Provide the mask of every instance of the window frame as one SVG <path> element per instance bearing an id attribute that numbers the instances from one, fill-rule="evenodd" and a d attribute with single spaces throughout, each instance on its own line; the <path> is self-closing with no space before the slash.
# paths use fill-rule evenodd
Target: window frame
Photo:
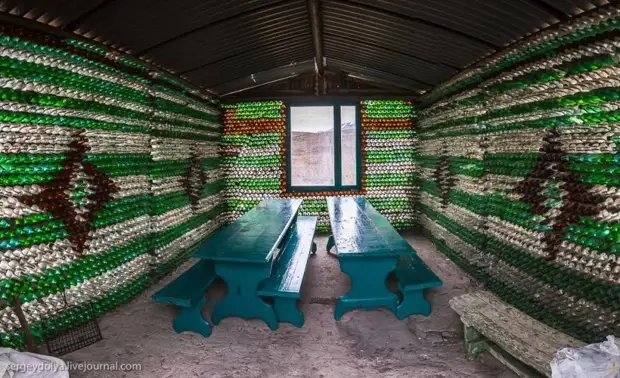
<path id="1" fill-rule="evenodd" d="M 286 128 L 285 133 L 286 163 L 286 191 L 291 193 L 300 192 L 343 191 L 360 192 L 362 185 L 362 172 L 361 113 L 361 107 L 359 102 L 347 100 L 349 101 L 323 101 L 301 102 L 289 102 L 285 103 Z M 293 186 L 291 182 L 292 178 L 292 157 L 291 140 L 292 136 L 291 129 L 291 107 L 312 107 L 315 106 L 333 106 L 334 110 L 334 186 Z M 356 185 L 342 185 L 342 163 L 341 114 L 341 106 L 354 106 L 356 114 Z"/>

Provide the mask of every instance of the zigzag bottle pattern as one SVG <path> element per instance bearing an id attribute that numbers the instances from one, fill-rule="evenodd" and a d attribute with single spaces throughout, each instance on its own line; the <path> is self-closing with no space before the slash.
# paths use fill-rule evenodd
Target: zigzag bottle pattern
<path id="1" fill-rule="evenodd" d="M 444 253 L 506 301 L 551 326 L 587 342 L 597 342 L 620 331 L 620 180 L 617 175 L 618 151 L 620 136 L 618 105 L 620 86 L 618 60 L 620 13 L 616 5 L 607 5 L 568 22 L 544 30 L 479 63 L 439 87 L 424 99 L 428 105 L 420 111 L 421 212 L 421 222 L 428 235 Z M 452 180 L 446 198 L 445 187 L 432 175 L 441 167 L 444 172 L 447 159 Z"/>
<path id="2" fill-rule="evenodd" d="M 38 33 L 7 25 L 0 25 L 0 297 L 7 302 L 0 309 L 0 343 L 5 347 L 24 348 L 24 341 L 18 320 L 11 307 L 13 295 L 18 295 L 35 338 L 41 341 L 44 333 L 75 327 L 87 321 L 80 306 L 91 304 L 98 316 L 128 300 L 188 258 L 199 243 L 222 223 L 224 206 L 219 191 L 222 183 L 219 170 L 218 143 L 221 134 L 217 102 L 181 81 L 129 57 L 98 45 Z"/>

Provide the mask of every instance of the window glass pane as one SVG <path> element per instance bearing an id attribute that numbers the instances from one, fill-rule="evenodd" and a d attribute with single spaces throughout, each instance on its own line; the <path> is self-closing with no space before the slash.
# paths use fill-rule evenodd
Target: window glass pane
<path id="1" fill-rule="evenodd" d="M 293 106 L 290 113 L 291 131 L 290 141 L 291 151 L 291 186 L 335 186 L 334 153 L 334 106 L 315 106 L 303 107 Z"/>
<path id="2" fill-rule="evenodd" d="M 353 186 L 357 184 L 357 137 L 356 106 L 341 106 L 341 142 L 342 170 L 342 186 Z"/>

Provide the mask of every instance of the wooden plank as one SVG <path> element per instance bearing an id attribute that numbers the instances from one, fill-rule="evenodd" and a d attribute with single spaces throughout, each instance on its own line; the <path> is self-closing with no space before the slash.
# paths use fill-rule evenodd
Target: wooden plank
<path id="1" fill-rule="evenodd" d="M 553 355 L 555 355 L 555 351 L 565 347 L 584 347 L 586 343 L 565 334 L 537 320 L 517 309 L 509 305 L 490 292 L 484 291 L 479 291 L 475 293 L 479 300 L 492 306 L 501 314 L 514 314 L 511 318 L 511 322 L 515 322 L 525 329 L 533 329 L 537 338 L 546 344 L 546 350 L 553 350 Z"/>
<path id="2" fill-rule="evenodd" d="M 552 357 L 549 357 L 548 346 L 542 346 L 532 340 L 538 340 L 536 335 L 529 328 L 523 327 L 514 322 L 496 313 L 496 310 L 485 304 L 480 302 L 474 294 L 473 296 L 457 297 L 453 305 L 452 299 L 450 303 L 455 311 L 461 315 L 461 319 L 463 323 L 476 329 L 487 338 L 498 345 L 516 358 L 529 364 L 538 370 L 543 372 L 550 371 L 548 365 Z"/>
<path id="3" fill-rule="evenodd" d="M 577 347 L 586 345 L 582 342 L 572 338 L 532 318 L 513 307 L 506 304 L 492 294 L 484 291 L 479 291 L 451 299 L 449 304 L 461 317 L 463 323 L 476 329 L 492 342 L 519 360 L 550 377 L 551 372 L 549 364 L 558 349 L 568 346 Z"/>
<path id="4" fill-rule="evenodd" d="M 398 251 L 400 254 L 404 253 L 409 254 L 415 252 L 411 246 L 396 230 L 389 221 L 374 208 L 371 203 L 362 197 L 359 197 L 356 202 L 358 202 L 359 206 L 364 209 L 365 213 L 374 223 L 378 232 L 386 242 L 394 251 Z"/>
<path id="5" fill-rule="evenodd" d="M 522 378 L 537 378 L 542 377 L 542 375 L 530 367 L 514 358 L 497 346 L 491 343 L 488 348 L 488 352 L 492 355 L 499 361 L 513 371 L 518 376 Z"/>
<path id="6" fill-rule="evenodd" d="M 545 355 L 537 354 L 531 350 L 532 344 L 523 343 L 523 340 L 514 339 L 515 335 L 500 327 L 496 327 L 493 319 L 488 318 L 482 314 L 476 313 L 464 315 L 461 319 L 464 324 L 476 328 L 490 340 L 497 343 L 505 350 L 512 355 L 523 362 L 527 361 L 528 364 L 537 370 L 546 374 L 551 369 L 546 367 L 550 362 Z"/>
<path id="7" fill-rule="evenodd" d="M 540 322 L 517 309 L 507 304 L 489 292 L 483 291 L 478 291 L 462 297 L 466 302 L 466 306 L 470 309 L 476 309 L 476 311 L 483 312 L 489 317 L 496 318 L 498 322 L 498 326 L 503 325 L 511 329 L 517 329 L 521 339 L 527 340 L 533 338 L 540 340 L 537 344 L 541 352 L 555 354 L 555 351 L 566 346 L 576 347 L 580 347 L 586 344 L 552 328 Z"/>
<path id="8" fill-rule="evenodd" d="M 333 236 L 338 253 L 344 257 L 357 255 L 378 256 L 394 256 L 402 254 L 411 253 L 413 250 L 384 217 L 377 212 L 363 197 L 328 197 L 327 202 Z"/>
<path id="9" fill-rule="evenodd" d="M 296 223 L 293 227 L 293 234 L 288 243 L 280 253 L 275 271 L 270 278 L 263 282 L 258 293 L 262 296 L 279 296 L 295 298 L 299 297 L 312 244 L 318 217 L 314 216 L 299 216 Z"/>
<path id="10" fill-rule="evenodd" d="M 294 220 L 302 201 L 301 199 L 273 199 L 263 201 L 253 209 L 238 219 L 231 225 L 219 231 L 204 243 L 194 255 L 195 258 L 209 259 L 217 261 L 263 263 L 271 261 L 278 246 Z"/>
<path id="11" fill-rule="evenodd" d="M 397 267 L 395 273 L 398 278 L 399 283 L 403 288 L 411 290 L 428 288 L 441 286 L 442 282 L 426 264 L 421 259 L 416 253 L 405 256 L 401 256 Z"/>
<path id="12" fill-rule="evenodd" d="M 290 295 L 299 296 L 312 244 L 318 217 L 302 217 L 298 220 L 296 230 L 297 234 L 296 241 L 296 246 L 293 258 L 289 259 L 280 281 L 278 291 L 281 293 L 287 293 Z"/>

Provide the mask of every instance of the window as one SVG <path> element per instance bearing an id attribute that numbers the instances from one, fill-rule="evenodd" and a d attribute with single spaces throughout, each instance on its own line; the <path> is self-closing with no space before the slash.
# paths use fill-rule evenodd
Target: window
<path id="1" fill-rule="evenodd" d="M 294 191 L 353 190 L 359 189 L 361 180 L 360 147 L 359 106 L 354 104 L 338 105 L 328 104 L 296 105 L 287 106 L 287 190 Z"/>

